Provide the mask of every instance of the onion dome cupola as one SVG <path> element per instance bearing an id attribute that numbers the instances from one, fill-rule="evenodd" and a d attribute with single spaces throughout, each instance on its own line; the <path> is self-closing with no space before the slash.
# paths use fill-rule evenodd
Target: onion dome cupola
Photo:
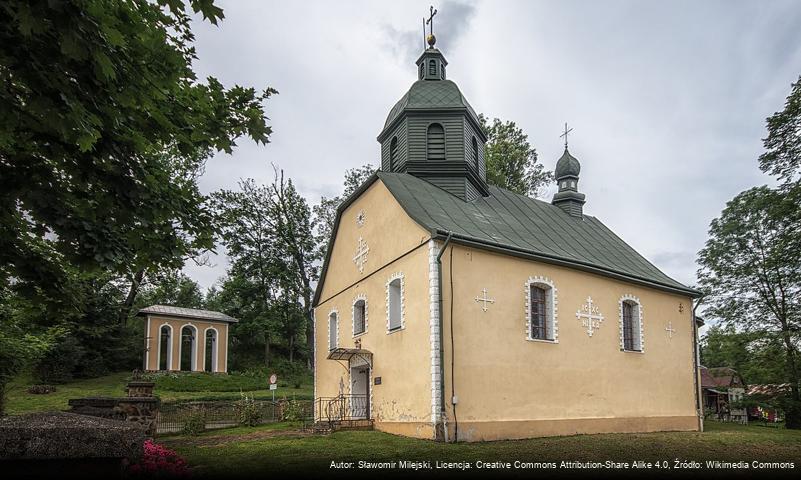
<path id="1" fill-rule="evenodd" d="M 428 46 L 416 61 L 418 79 L 390 111 L 382 131 L 377 138 L 381 145 L 382 171 L 408 173 L 424 179 L 466 201 L 488 195 L 484 157 L 484 145 L 487 139 L 480 126 L 478 116 L 464 97 L 455 83 L 446 78 L 447 61 L 442 53 L 434 47 L 435 39 L 432 32 L 427 38 Z"/>
<path id="2" fill-rule="evenodd" d="M 580 170 L 580 164 L 578 160 L 570 154 L 566 143 L 565 149 L 563 154 L 557 162 L 554 172 L 554 176 L 558 186 L 558 192 L 554 194 L 553 198 L 551 203 L 572 216 L 581 218 L 583 215 L 583 206 L 585 202 L 585 194 L 578 192 L 578 185 Z"/>

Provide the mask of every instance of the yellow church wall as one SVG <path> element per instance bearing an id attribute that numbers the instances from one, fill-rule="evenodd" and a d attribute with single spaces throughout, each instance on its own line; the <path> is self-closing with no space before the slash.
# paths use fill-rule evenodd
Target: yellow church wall
<path id="1" fill-rule="evenodd" d="M 145 321 L 147 349 L 146 354 L 146 370 L 159 370 L 160 361 L 159 354 L 160 329 L 164 325 L 172 326 L 172 357 L 168 370 L 180 371 L 180 332 L 183 327 L 189 325 L 193 326 L 197 329 L 195 360 L 195 371 L 205 371 L 204 363 L 206 356 L 205 347 L 206 349 L 205 334 L 207 329 L 214 328 L 217 332 L 217 367 L 216 372 L 227 372 L 228 324 L 221 322 L 210 322 L 201 320 L 185 318 L 165 317 L 153 315 L 148 315 Z"/>
<path id="2" fill-rule="evenodd" d="M 428 233 L 408 218 L 379 179 L 343 212 L 331 255 L 319 304 L 315 309 L 315 398 L 334 397 L 340 393 L 340 382 L 345 394 L 350 393 L 350 376 L 347 360 L 337 361 L 327 359 L 329 336 L 328 314 L 336 310 L 338 317 L 338 346 L 353 349 L 358 338 L 361 342 L 361 348 L 374 353 L 369 388 L 371 414 L 376 429 L 419 438 L 433 438 L 434 432 L 431 416 L 430 329 L 428 259 Z M 388 333 L 387 314 L 387 285 L 392 275 L 403 274 L 403 329 Z M 367 304 L 367 331 L 354 339 L 352 309 L 357 296 L 363 296 Z M 364 271 L 360 273 L 353 259 L 360 237 L 366 241 L 370 249 Z M 364 211 L 364 223 L 360 226 L 357 221 L 357 214 Z M 381 385 L 374 385 L 375 377 L 381 377 Z"/>
<path id="3" fill-rule="evenodd" d="M 455 382 L 459 439 L 469 441 L 585 433 L 672 430 L 697 430 L 699 425 L 695 409 L 692 304 L 690 298 L 575 270 L 455 245 L 453 255 Z M 551 279 L 556 289 L 558 343 L 528 340 L 526 324 L 526 282 L 537 275 Z M 620 346 L 619 301 L 626 293 L 639 298 L 642 311 L 643 333 L 643 352 L 622 352 Z M 448 254 L 443 256 L 443 271 L 446 383 L 449 431 L 454 432 L 451 398 L 450 297 Z M 575 314 L 586 302 L 589 295 L 605 318 L 591 338 Z M 482 295 L 483 287 L 494 301 L 485 313 L 475 298 Z M 671 339 L 666 329 L 669 320 L 676 331 Z"/>

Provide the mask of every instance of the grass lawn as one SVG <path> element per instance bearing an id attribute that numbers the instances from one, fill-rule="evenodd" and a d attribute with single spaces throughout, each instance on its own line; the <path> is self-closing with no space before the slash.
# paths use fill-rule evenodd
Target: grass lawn
<path id="1" fill-rule="evenodd" d="M 7 393 L 6 410 L 8 414 L 15 414 L 51 410 L 64 410 L 68 408 L 67 399 L 94 396 L 124 396 L 126 384 L 130 376 L 130 372 L 121 372 L 92 379 L 77 380 L 69 383 L 56 385 L 56 391 L 49 394 L 28 394 L 27 387 L 34 383 L 29 374 L 21 375 L 8 385 Z M 165 402 L 193 400 L 239 400 L 241 390 L 258 399 L 272 399 L 272 392 L 264 387 L 260 389 L 259 385 L 267 386 L 268 380 L 242 375 L 177 374 L 161 376 L 156 379 L 155 393 Z M 294 388 L 294 384 L 284 384 L 280 382 L 275 398 L 284 398 L 311 399 L 313 395 L 312 378 L 302 379 L 300 388 Z"/>
<path id="2" fill-rule="evenodd" d="M 668 461 L 672 468 L 674 459 L 699 461 L 703 465 L 705 460 L 778 462 L 783 461 L 795 462 L 796 470 L 801 464 L 801 431 L 708 422 L 706 432 L 674 432 L 639 434 L 603 434 L 464 444 L 444 444 L 395 436 L 375 431 L 346 431 L 325 436 L 305 435 L 294 425 L 277 424 L 253 428 L 240 428 L 207 433 L 197 437 L 176 436 L 159 438 L 158 442 L 176 450 L 189 461 L 195 476 L 250 476 L 261 479 L 267 473 L 309 470 L 328 472 L 332 461 L 356 462 L 360 460 L 387 462 L 403 460 L 461 462 L 471 462 L 471 472 L 476 470 L 476 461 L 540 462 L 583 461 Z M 503 472 L 530 477 L 542 474 L 543 470 L 496 470 L 485 474 Z M 336 473 L 348 475 L 369 473 L 374 476 L 392 472 L 368 470 L 342 470 Z M 738 471 L 718 470 L 713 473 L 729 475 Z M 423 473 L 448 473 L 434 469 Z M 632 470 L 622 470 L 618 473 L 636 472 Z M 657 474 L 663 470 L 648 470 Z"/>

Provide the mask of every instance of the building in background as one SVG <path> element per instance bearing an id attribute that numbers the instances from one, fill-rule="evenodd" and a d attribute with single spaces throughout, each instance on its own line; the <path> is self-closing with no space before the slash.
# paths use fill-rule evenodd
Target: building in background
<path id="1" fill-rule="evenodd" d="M 227 372 L 229 325 L 238 321 L 220 312 L 161 305 L 153 305 L 138 311 L 137 316 L 145 317 L 145 338 L 144 371 L 184 371 L 220 373 Z"/>

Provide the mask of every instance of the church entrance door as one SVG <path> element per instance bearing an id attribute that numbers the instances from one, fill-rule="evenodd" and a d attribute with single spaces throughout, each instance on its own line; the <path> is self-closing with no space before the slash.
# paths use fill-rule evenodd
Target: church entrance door
<path id="1" fill-rule="evenodd" d="M 366 419 L 370 416 L 369 393 L 369 387 L 370 369 L 368 365 L 355 366 L 350 368 L 351 384 L 351 392 L 349 409 L 351 418 L 358 419 Z"/>

